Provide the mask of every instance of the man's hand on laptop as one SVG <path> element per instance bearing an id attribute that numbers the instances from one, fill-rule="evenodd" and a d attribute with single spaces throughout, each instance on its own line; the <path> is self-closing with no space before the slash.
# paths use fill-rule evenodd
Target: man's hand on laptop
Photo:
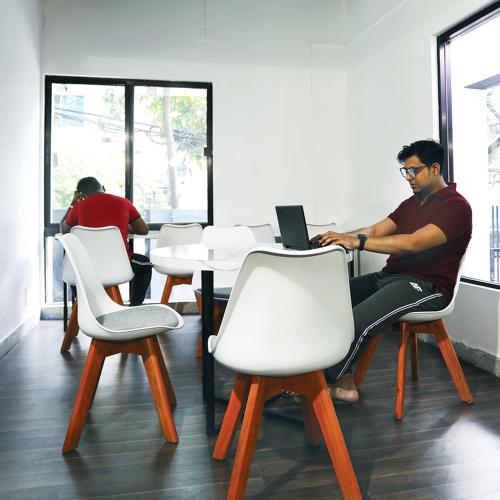
<path id="1" fill-rule="evenodd" d="M 318 236 L 320 245 L 323 246 L 333 245 L 337 245 L 341 246 L 347 250 L 353 250 L 358 248 L 360 243 L 359 239 L 357 237 L 342 233 L 338 233 L 333 231 L 329 231 Z"/>

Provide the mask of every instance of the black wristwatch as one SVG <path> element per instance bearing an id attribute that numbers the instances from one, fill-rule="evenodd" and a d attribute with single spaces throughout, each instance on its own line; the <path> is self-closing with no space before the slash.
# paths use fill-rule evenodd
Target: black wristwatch
<path id="1" fill-rule="evenodd" d="M 364 250 L 366 239 L 367 241 L 367 236 L 364 234 L 361 233 L 357 235 L 357 236 L 360 242 L 358 249 L 360 251 Z"/>

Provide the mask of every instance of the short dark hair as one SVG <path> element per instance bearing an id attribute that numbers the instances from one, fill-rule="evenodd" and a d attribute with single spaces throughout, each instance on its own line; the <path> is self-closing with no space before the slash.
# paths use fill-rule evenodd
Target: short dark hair
<path id="1" fill-rule="evenodd" d="M 442 145 L 436 141 L 429 139 L 427 140 L 420 140 L 404 146 L 397 156 L 398 161 L 402 163 L 411 156 L 418 156 L 421 162 L 428 166 L 437 163 L 440 165 L 440 173 L 443 174 L 444 149 Z"/>
<path id="2" fill-rule="evenodd" d="M 94 177 L 86 177 L 81 179 L 80 179 L 77 185 L 76 190 L 81 193 L 85 195 L 90 195 L 102 191 L 102 186 L 98 180 Z"/>

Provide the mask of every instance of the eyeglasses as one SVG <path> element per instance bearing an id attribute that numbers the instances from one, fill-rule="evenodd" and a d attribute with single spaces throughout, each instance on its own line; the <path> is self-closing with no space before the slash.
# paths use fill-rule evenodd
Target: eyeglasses
<path id="1" fill-rule="evenodd" d="M 405 179 L 409 176 L 410 178 L 414 179 L 419 172 L 424 168 L 428 168 L 428 166 L 423 166 L 421 167 L 411 167 L 407 168 L 403 167 L 399 169 L 401 173 L 401 174 Z"/>

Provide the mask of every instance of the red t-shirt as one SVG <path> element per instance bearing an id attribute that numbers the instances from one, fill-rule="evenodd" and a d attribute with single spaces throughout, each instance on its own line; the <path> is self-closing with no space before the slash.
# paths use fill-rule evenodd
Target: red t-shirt
<path id="1" fill-rule="evenodd" d="M 121 232 L 125 246 L 130 258 L 131 252 L 128 243 L 128 224 L 132 221 L 140 217 L 140 214 L 130 201 L 125 198 L 105 193 L 97 193 L 87 197 L 76 204 L 70 211 L 66 219 L 66 223 L 71 226 L 79 225 L 83 226 L 92 227 L 116 226 Z"/>
<path id="2" fill-rule="evenodd" d="M 397 209 L 388 216 L 397 226 L 396 234 L 410 234 L 428 224 L 433 224 L 439 227 L 447 237 L 447 243 L 415 254 L 395 255 L 390 255 L 383 270 L 388 273 L 396 273 L 409 275 L 432 283 L 439 287 L 447 300 L 451 300 L 460 261 L 470 240 L 472 231 L 472 210 L 466 199 L 456 191 L 456 184 L 450 183 L 447 187 L 440 190 L 429 197 L 424 205 L 420 207 L 420 198 L 414 195 L 401 203 Z"/>

